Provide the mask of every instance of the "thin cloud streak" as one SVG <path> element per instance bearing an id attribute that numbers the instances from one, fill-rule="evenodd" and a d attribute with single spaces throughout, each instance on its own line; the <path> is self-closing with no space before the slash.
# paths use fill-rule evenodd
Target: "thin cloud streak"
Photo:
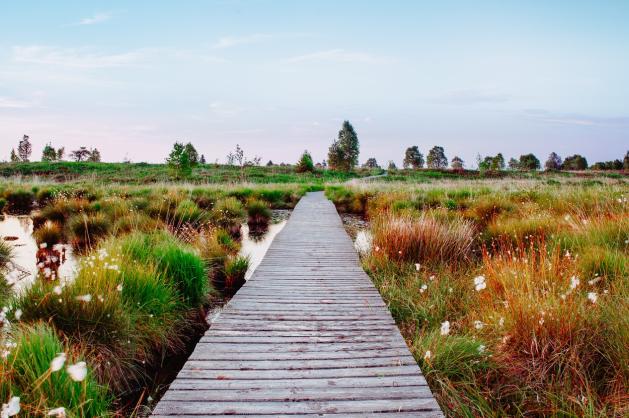
<path id="1" fill-rule="evenodd" d="M 77 24 L 78 25 L 92 25 L 104 22 L 111 19 L 112 15 L 110 12 L 102 12 L 100 13 L 96 13 L 95 15 L 81 19 Z"/>
<path id="2" fill-rule="evenodd" d="M 243 45 L 256 43 L 264 41 L 271 38 L 273 36 L 269 34 L 258 33 L 250 35 L 237 37 L 235 36 L 229 36 L 221 37 L 212 47 L 215 49 L 222 49 L 234 47 L 239 45 Z"/>
<path id="3" fill-rule="evenodd" d="M 382 57 L 378 57 L 368 53 L 360 52 L 347 51 L 343 49 L 330 49 L 291 57 L 285 60 L 285 62 L 290 63 L 319 62 L 357 63 L 383 63 L 391 60 Z"/>
<path id="4" fill-rule="evenodd" d="M 488 91 L 473 89 L 462 89 L 460 90 L 456 90 L 450 91 L 434 99 L 435 103 L 454 105 L 468 105 L 492 103 L 503 103 L 508 101 L 512 98 L 506 94 L 493 91 Z"/>
<path id="5" fill-rule="evenodd" d="M 573 113 L 557 113 L 542 109 L 527 109 L 524 112 L 527 117 L 543 122 L 548 123 L 568 125 L 587 126 L 629 126 L 629 116 L 611 117 L 605 117 Z"/>
<path id="6" fill-rule="evenodd" d="M 30 46 L 12 46 L 13 60 L 20 63 L 26 63 L 46 65 L 54 65 L 86 69 L 95 68 L 104 68 L 119 67 L 132 64 L 139 58 L 140 54 L 138 51 L 114 54 L 108 54 L 96 53 L 86 48 L 65 48 L 36 45 Z"/>

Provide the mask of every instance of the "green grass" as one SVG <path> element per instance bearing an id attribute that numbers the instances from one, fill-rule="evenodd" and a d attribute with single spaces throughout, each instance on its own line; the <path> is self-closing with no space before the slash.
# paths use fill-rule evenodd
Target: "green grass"
<path id="1" fill-rule="evenodd" d="M 99 183 L 149 184 L 176 180 L 172 176 L 166 164 L 130 163 L 57 162 L 32 162 L 28 163 L 0 163 L 0 177 L 25 176 L 34 176 L 46 178 L 56 182 L 64 182 L 81 180 Z M 209 164 L 193 166 L 192 175 L 184 180 L 193 183 L 225 183 L 246 181 L 253 183 L 277 184 L 284 183 L 321 183 L 333 181 L 344 181 L 355 177 L 369 175 L 367 171 L 360 170 L 356 173 L 347 173 L 328 171 L 316 171 L 312 173 L 296 173 L 294 167 L 269 167 L 255 166 L 242 168 L 232 166 Z"/>
<path id="2" fill-rule="evenodd" d="M 76 363 L 85 358 L 85 354 L 72 349 L 68 346 L 63 344 L 51 327 L 42 322 L 17 327 L 12 336 L 16 346 L 5 360 L 0 360 L 0 396 L 3 400 L 13 396 L 19 396 L 22 410 L 18 416 L 31 417 L 45 416 L 52 408 L 64 407 L 68 417 L 103 417 L 110 416 L 109 410 L 111 402 L 111 397 L 106 388 L 98 384 L 90 367 L 86 378 L 81 382 L 74 382 L 65 368 L 54 372 L 50 370 L 52 360 L 60 353 L 67 353 L 66 365 Z"/>

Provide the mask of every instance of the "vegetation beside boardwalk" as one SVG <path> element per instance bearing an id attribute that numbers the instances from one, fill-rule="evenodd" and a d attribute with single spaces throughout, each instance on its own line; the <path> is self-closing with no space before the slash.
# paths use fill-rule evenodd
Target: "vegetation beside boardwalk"
<path id="1" fill-rule="evenodd" d="M 447 181 L 409 184 L 400 182 L 328 187 L 326 191 L 339 210 L 363 215 L 371 221 L 372 249 L 362 261 L 386 301 L 442 408 L 451 416 L 625 416 L 629 411 L 629 352 L 629 201 L 629 188 L 623 179 L 580 180 L 555 177 L 553 181 L 501 179 L 478 182 Z"/>
<path id="2" fill-rule="evenodd" d="M 10 244 L 0 240 L 0 345 L 0 398 L 19 397 L 20 416 L 39 416 L 62 411 L 68 416 L 105 416 L 136 414 L 136 402 L 153 395 L 150 376 L 154 370 L 163 367 L 165 359 L 186 349 L 187 344 L 206 329 L 205 314 L 222 298 L 231 296 L 244 282 L 249 260 L 238 256 L 239 244 L 237 237 L 242 222 L 263 226 L 268 220 L 270 208 L 292 208 L 304 193 L 322 187 L 296 184 L 286 185 L 193 186 L 189 185 L 91 185 L 83 182 L 30 184 L 6 182 L 0 186 L 0 195 L 8 201 L 5 211 L 28 214 L 33 208 L 34 236 L 44 252 L 59 243 L 71 242 L 80 256 L 77 276 L 68 283 L 58 279 L 54 268 L 44 267 L 35 283 L 19 295 L 12 294 L 5 266 L 12 257 Z M 69 372 L 78 364 L 85 374 L 76 376 Z M 52 364 L 62 355 L 64 366 L 58 369 Z"/>

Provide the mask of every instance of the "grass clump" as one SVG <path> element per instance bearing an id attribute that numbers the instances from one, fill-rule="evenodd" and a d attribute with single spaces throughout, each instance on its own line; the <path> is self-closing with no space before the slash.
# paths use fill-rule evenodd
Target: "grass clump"
<path id="1" fill-rule="evenodd" d="M 258 200 L 252 200 L 247 204 L 248 224 L 251 227 L 262 227 L 268 225 L 272 215 L 271 211 L 267 205 L 263 202 Z"/>
<path id="2" fill-rule="evenodd" d="M 205 263 L 192 247 L 187 246 L 165 232 L 159 231 L 149 234 L 136 233 L 123 238 L 120 243 L 123 253 L 135 262 L 144 262 L 153 264 L 178 291 L 180 295 L 188 306 L 198 306 L 204 301 L 210 290 Z"/>
<path id="3" fill-rule="evenodd" d="M 32 209 L 35 198 L 34 193 L 31 191 L 23 189 L 17 189 L 13 190 L 5 191 L 6 206 L 8 213 L 20 214 L 29 213 Z"/>
<path id="4" fill-rule="evenodd" d="M 470 223 L 460 219 L 449 222 L 443 222 L 429 216 L 422 215 L 416 218 L 408 216 L 384 216 L 374 221 L 373 226 L 373 242 L 374 248 L 391 259 L 398 260 L 433 263 L 447 261 L 458 263 L 464 262 L 470 257 L 474 235 L 474 229 Z"/>
<path id="5" fill-rule="evenodd" d="M 51 327 L 43 323 L 20 326 L 13 330 L 10 336 L 15 347 L 5 359 L 0 360 L 0 394 L 3 400 L 13 396 L 19 396 L 21 409 L 19 416 L 46 416 L 50 410 L 63 407 L 67 416 L 100 417 L 110 416 L 109 410 L 111 398 L 104 387 L 98 384 L 90 366 L 84 381 L 74 381 L 64 366 L 58 371 L 51 371 L 51 361 L 61 353 L 66 353 L 66 365 L 75 364 L 86 358 L 85 353 L 63 344 Z"/>
<path id="6" fill-rule="evenodd" d="M 78 249 L 84 249 L 93 247 L 103 238 L 109 234 L 111 227 L 110 220 L 104 214 L 100 213 L 91 214 L 81 213 L 74 216 L 68 220 L 67 231 L 68 236 L 73 246 Z"/>
<path id="7" fill-rule="evenodd" d="M 245 282 L 245 276 L 249 266 L 249 257 L 236 256 L 228 259 L 225 263 L 224 271 L 225 273 L 225 291 L 229 294 L 235 294 Z"/>
<path id="8" fill-rule="evenodd" d="M 57 224 L 52 222 L 47 221 L 44 225 L 37 229 L 33 232 L 33 236 L 38 244 L 47 244 L 48 247 L 51 247 L 56 244 L 63 242 L 64 236 L 62 228 Z"/>

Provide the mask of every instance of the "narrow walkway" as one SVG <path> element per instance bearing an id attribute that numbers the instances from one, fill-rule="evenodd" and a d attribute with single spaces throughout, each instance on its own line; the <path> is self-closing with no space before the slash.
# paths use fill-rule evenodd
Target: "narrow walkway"
<path id="1" fill-rule="evenodd" d="M 197 346 L 190 358 L 155 409 L 153 417 L 180 416 L 253 416 L 258 417 L 313 416 L 442 417 L 441 411 L 378 292 L 360 266 L 358 257 L 334 207 L 321 193 L 309 193 L 299 202 L 287 224 L 274 240 L 264 259 L 251 278 L 227 305 Z"/>

